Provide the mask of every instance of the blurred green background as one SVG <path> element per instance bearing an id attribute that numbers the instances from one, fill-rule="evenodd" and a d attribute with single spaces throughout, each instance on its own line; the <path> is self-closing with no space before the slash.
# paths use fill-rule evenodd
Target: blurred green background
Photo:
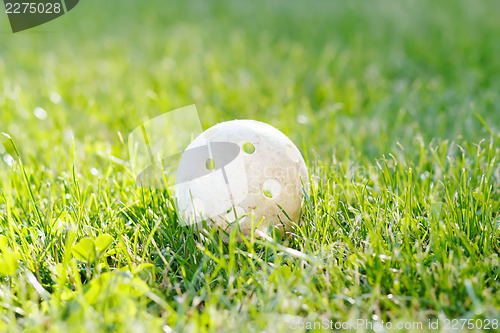
<path id="1" fill-rule="evenodd" d="M 500 119 L 499 105 L 500 71 L 500 1 L 476 1 L 277 1 L 107 1 L 85 0 L 75 10 L 48 24 L 17 34 L 11 33 L 6 15 L 0 15 L 0 128 L 13 136 L 23 155 L 48 166 L 55 160 L 65 161 L 71 152 L 71 138 L 74 134 L 77 150 L 85 146 L 86 158 L 100 150 L 106 150 L 123 159 L 127 159 L 126 147 L 120 141 L 118 131 L 126 138 L 128 133 L 146 119 L 189 104 L 196 104 L 205 128 L 224 120 L 250 118 L 267 122 L 279 128 L 299 145 L 326 160 L 333 154 L 354 149 L 360 156 L 375 158 L 390 151 L 399 142 L 411 153 L 411 148 L 429 144 L 433 139 L 465 139 L 475 142 L 489 135 L 475 115 L 477 111 L 494 130 Z M 37 106 L 47 113 L 35 115 Z"/>

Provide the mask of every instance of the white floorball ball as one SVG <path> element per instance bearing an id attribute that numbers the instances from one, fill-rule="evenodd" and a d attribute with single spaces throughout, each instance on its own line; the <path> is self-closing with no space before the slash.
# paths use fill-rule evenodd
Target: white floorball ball
<path id="1" fill-rule="evenodd" d="M 287 230 L 291 223 L 299 221 L 304 189 L 309 191 L 309 184 L 307 167 L 299 150 L 289 138 L 277 129 L 267 124 L 252 120 L 233 120 L 215 125 L 193 140 L 182 155 L 177 171 L 176 178 L 175 193 L 183 224 L 199 224 L 205 220 L 210 227 L 215 225 L 229 232 L 231 227 L 238 226 L 244 236 L 249 236 L 253 226 L 258 227 L 257 234 L 265 233 L 270 226 L 276 226 L 283 232 L 283 225 Z"/>

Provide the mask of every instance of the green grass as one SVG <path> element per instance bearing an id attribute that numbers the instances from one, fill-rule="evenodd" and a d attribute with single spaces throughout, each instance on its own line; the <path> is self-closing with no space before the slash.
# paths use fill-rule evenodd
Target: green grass
<path id="1" fill-rule="evenodd" d="M 12 136 L 0 136 L 0 331 L 53 332 L 80 331 L 177 331 L 181 332 L 290 331 L 293 323 L 331 320 L 338 322 L 360 319 L 425 323 L 439 319 L 444 330 L 444 319 L 500 319 L 500 94 L 500 2 L 492 0 L 468 1 L 290 1 L 146 2 L 88 0 L 56 21 L 23 33 L 10 34 L 6 16 L 0 13 L 0 131 Z M 284 241 L 249 240 L 224 244 L 215 233 L 203 242 L 187 228 L 180 227 L 168 192 L 136 189 L 127 161 L 127 134 L 143 122 L 166 111 L 196 103 L 204 129 L 224 120 L 250 118 L 273 124 L 290 137 L 306 156 L 312 184 L 301 222 Z M 39 106 L 48 113 L 45 119 L 36 118 L 34 111 Z"/>

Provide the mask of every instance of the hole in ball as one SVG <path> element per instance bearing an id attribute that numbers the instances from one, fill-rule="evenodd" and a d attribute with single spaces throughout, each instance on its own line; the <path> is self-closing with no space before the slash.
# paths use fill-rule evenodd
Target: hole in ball
<path id="1" fill-rule="evenodd" d="M 275 198 L 279 196 L 281 192 L 281 184 L 277 181 L 273 179 L 272 179 L 265 181 L 263 185 L 263 192 L 264 196 L 270 199 L 271 199 Z"/>
<path id="2" fill-rule="evenodd" d="M 253 154 L 255 151 L 255 147 L 251 142 L 247 142 L 243 144 L 242 148 L 245 153 L 249 154 Z"/>
<path id="3" fill-rule="evenodd" d="M 214 170 L 215 168 L 215 163 L 213 159 L 207 159 L 206 164 L 206 168 L 209 170 Z"/>

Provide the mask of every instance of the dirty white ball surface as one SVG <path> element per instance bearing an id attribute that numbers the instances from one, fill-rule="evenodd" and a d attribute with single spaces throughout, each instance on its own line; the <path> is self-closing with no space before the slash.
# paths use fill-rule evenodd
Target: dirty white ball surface
<path id="1" fill-rule="evenodd" d="M 189 145 L 182 156 L 177 170 L 175 192 L 179 210 L 185 224 L 198 224 L 205 220 L 210 225 L 214 224 L 230 233 L 230 227 L 238 225 L 243 235 L 249 236 L 252 228 L 252 214 L 255 228 L 265 233 L 273 224 L 283 231 L 282 224 L 287 229 L 291 222 L 299 222 L 304 187 L 307 192 L 309 188 L 307 167 L 299 150 L 289 138 L 277 129 L 267 124 L 252 120 L 234 120 L 217 124 L 204 132 Z"/>

